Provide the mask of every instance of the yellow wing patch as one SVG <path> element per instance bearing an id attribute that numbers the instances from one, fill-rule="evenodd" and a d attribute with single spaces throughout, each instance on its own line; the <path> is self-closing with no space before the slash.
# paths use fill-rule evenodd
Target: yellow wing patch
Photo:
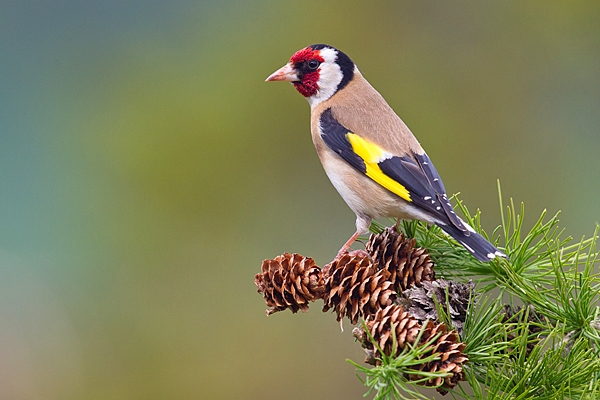
<path id="1" fill-rule="evenodd" d="M 345 135 L 352 146 L 352 150 L 364 161 L 366 168 L 365 174 L 380 185 L 407 201 L 412 202 L 409 191 L 401 184 L 383 173 L 378 164 L 381 160 L 385 159 L 386 151 L 375 144 L 371 143 L 357 135 L 349 132 Z"/>

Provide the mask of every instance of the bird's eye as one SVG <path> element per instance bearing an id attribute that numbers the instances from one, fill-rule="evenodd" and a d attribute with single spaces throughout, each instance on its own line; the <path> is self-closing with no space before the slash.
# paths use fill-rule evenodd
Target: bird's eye
<path id="1" fill-rule="evenodd" d="M 313 59 L 309 61 L 308 60 L 308 65 L 309 69 L 314 70 L 318 68 L 320 64 L 319 61 Z"/>

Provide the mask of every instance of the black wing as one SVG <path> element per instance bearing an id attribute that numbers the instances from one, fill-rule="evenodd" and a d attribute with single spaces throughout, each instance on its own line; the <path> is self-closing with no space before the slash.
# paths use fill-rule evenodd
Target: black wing
<path id="1" fill-rule="evenodd" d="M 430 159 L 425 153 L 421 155 L 412 153 L 402 156 L 394 156 L 376 145 L 361 138 L 359 142 L 351 143 L 348 136 L 353 134 L 333 117 L 330 108 L 322 113 L 320 120 L 321 136 L 328 147 L 339 155 L 357 170 L 393 192 L 388 183 L 390 179 L 408 191 L 410 197 L 395 193 L 406 200 L 413 203 L 444 223 L 449 223 L 467 235 L 469 231 L 464 224 L 456 215 L 447 198 L 442 180 Z"/>

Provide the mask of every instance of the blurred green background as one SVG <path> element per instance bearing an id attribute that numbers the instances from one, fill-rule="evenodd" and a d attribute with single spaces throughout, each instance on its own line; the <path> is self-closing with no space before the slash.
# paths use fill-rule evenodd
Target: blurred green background
<path id="1" fill-rule="evenodd" d="M 574 237 L 592 233 L 599 216 L 600 174 L 597 160 L 600 148 L 600 3 L 596 1 L 454 2 L 412 1 L 162 1 L 114 0 L 98 1 L 2 1 L 0 16 L 0 399 L 359 399 L 365 390 L 345 358 L 362 361 L 362 351 L 352 339 L 348 322 L 342 334 L 332 314 L 321 314 L 318 303 L 306 314 L 278 313 L 266 319 L 265 306 L 252 281 L 262 261 L 287 251 L 314 257 L 320 266 L 328 262 L 354 230 L 354 216 L 329 183 L 315 155 L 309 135 L 309 105 L 289 84 L 262 82 L 300 48 L 313 43 L 330 43 L 347 53 L 415 133 L 436 164 L 450 193 L 459 192 L 470 209 L 482 208 L 484 227 L 492 230 L 499 222 L 496 178 L 501 180 L 505 197 L 525 202 L 531 222 L 545 207 L 552 213 L 562 209 L 562 224 Z"/>

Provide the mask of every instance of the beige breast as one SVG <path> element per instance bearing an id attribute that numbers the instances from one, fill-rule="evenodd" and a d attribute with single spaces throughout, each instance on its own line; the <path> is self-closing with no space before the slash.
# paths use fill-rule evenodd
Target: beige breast
<path id="1" fill-rule="evenodd" d="M 423 153 L 422 148 L 407 127 L 369 83 L 358 73 L 348 86 L 328 100 L 316 106 L 311 112 L 311 130 L 313 142 L 326 173 L 334 186 L 348 205 L 357 215 L 374 218 L 387 217 L 410 219 L 416 218 L 432 222 L 432 218 L 355 169 L 326 145 L 322 139 L 319 127 L 319 117 L 324 110 L 331 108 L 334 116 L 339 122 L 351 131 L 383 147 L 391 153 L 399 155 L 406 154 L 406 149 L 416 152 Z M 356 90 L 367 95 L 353 100 L 351 95 Z M 375 131 L 382 134 L 373 135 Z"/>

